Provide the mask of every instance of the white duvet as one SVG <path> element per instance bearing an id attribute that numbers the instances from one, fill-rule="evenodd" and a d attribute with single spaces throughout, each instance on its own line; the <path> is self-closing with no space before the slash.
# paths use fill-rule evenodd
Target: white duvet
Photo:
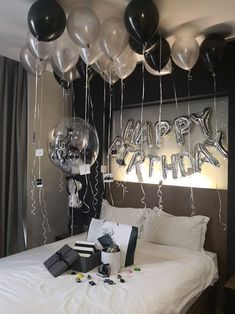
<path id="1" fill-rule="evenodd" d="M 204 253 L 190 251 L 186 249 L 158 245 L 139 241 L 136 252 L 134 266 L 123 269 L 121 273 L 126 282 L 122 283 L 112 277 L 117 283 L 112 286 L 104 284 L 103 280 L 95 275 L 95 270 L 91 273 L 92 279 L 96 282 L 96 286 L 90 286 L 86 277 L 82 283 L 76 283 L 75 276 L 66 274 L 55 278 L 44 267 L 43 262 L 66 243 L 72 246 L 77 239 L 85 238 L 84 234 L 78 237 L 69 238 L 52 244 L 0 259 L 0 314 L 7 314 L 100 314 L 173 314 L 180 313 L 186 304 L 212 283 L 217 274 L 217 268 L 213 259 Z M 134 271 L 135 266 L 141 267 L 141 272 Z"/>

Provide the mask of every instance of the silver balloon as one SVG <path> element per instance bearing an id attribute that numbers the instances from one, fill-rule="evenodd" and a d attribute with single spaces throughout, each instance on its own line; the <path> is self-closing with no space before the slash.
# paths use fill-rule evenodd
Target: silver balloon
<path id="1" fill-rule="evenodd" d="M 177 179 L 178 177 L 178 161 L 177 154 L 172 154 L 171 157 L 171 163 L 167 163 L 167 160 L 166 155 L 162 155 L 161 157 L 162 173 L 163 179 L 167 179 L 167 173 L 170 171 L 172 171 L 172 175 L 173 179 Z"/>
<path id="2" fill-rule="evenodd" d="M 35 76 L 41 77 L 45 71 L 46 70 L 47 62 L 48 61 L 44 60 L 40 61 L 35 58 L 26 46 L 25 46 L 21 49 L 20 56 L 20 61 L 27 72 L 32 75 Z"/>
<path id="3" fill-rule="evenodd" d="M 145 158 L 145 153 L 141 151 L 135 151 L 133 155 L 127 168 L 126 172 L 127 174 L 131 172 L 134 167 L 136 168 L 136 173 L 137 173 L 139 165 L 140 166 L 143 162 L 144 164 Z"/>
<path id="4" fill-rule="evenodd" d="M 161 157 L 160 157 L 156 155 L 148 155 L 149 161 L 149 177 L 152 177 L 154 164 L 160 162 L 161 162 Z"/>
<path id="5" fill-rule="evenodd" d="M 153 69 L 147 64 L 148 63 L 144 61 L 145 68 L 150 74 L 158 76 L 162 76 L 166 75 L 171 74 L 172 70 L 172 62 L 170 58 L 168 62 L 166 65 L 160 72 Z"/>
<path id="6" fill-rule="evenodd" d="M 99 18 L 96 14 L 95 12 L 88 8 L 84 7 L 78 7 L 71 11 L 68 17 L 67 22 L 67 28 L 69 35 L 74 42 L 81 47 L 86 48 L 90 48 L 97 40 L 99 35 L 100 27 L 100 22 Z"/>
<path id="7" fill-rule="evenodd" d="M 126 143 L 126 141 L 130 141 L 132 137 L 133 132 L 134 120 L 130 119 L 129 119 L 126 124 L 123 134 L 123 139 Z"/>
<path id="8" fill-rule="evenodd" d="M 217 131 L 214 138 L 205 140 L 203 144 L 207 146 L 210 146 L 215 147 L 222 156 L 223 158 L 228 159 L 228 153 L 226 149 L 224 148 L 223 143 L 224 135 L 223 131 Z"/>
<path id="9" fill-rule="evenodd" d="M 98 40 L 94 45 L 89 48 L 80 48 L 79 51 L 80 56 L 84 62 L 88 65 L 90 65 L 98 61 L 103 55 L 100 45 Z"/>
<path id="10" fill-rule="evenodd" d="M 78 181 L 73 178 L 70 178 L 68 181 L 68 189 L 69 195 L 68 200 L 68 206 L 72 208 L 81 208 L 82 204 L 82 202 L 79 198 L 79 194 L 78 192 L 82 189 L 82 185 L 81 182 Z"/>
<path id="11" fill-rule="evenodd" d="M 195 145 L 194 151 L 195 167 L 195 171 L 197 172 L 201 172 L 201 165 L 205 162 L 212 164 L 213 166 L 220 167 L 220 164 L 218 160 L 207 150 L 205 145 L 203 143 L 199 143 Z"/>
<path id="12" fill-rule="evenodd" d="M 39 60 L 44 60 L 50 58 L 53 54 L 56 48 L 56 41 L 52 41 L 48 42 L 39 41 L 29 32 L 28 31 L 27 40 L 27 45 L 29 49 L 34 56 L 35 57 L 41 59 Z"/>
<path id="13" fill-rule="evenodd" d="M 169 121 L 168 121 L 162 120 L 164 121 L 157 122 L 155 125 L 155 139 L 156 139 L 155 143 L 158 149 L 159 148 L 160 148 L 161 143 L 161 139 L 170 133 L 171 129 L 171 125 Z"/>
<path id="14" fill-rule="evenodd" d="M 48 152 L 49 158 L 55 166 L 62 170 L 67 174 L 72 175 L 76 175 L 80 173 L 80 166 L 86 164 L 93 165 L 97 158 L 99 150 L 99 142 L 97 133 L 93 127 L 82 119 L 73 117 L 64 119 L 60 122 L 50 131 L 48 139 Z"/>
<path id="15" fill-rule="evenodd" d="M 116 161 L 118 165 L 122 166 L 126 166 L 125 159 L 128 154 L 131 153 L 135 152 L 135 148 L 127 144 L 125 144 L 120 150 L 116 158 Z"/>
<path id="16" fill-rule="evenodd" d="M 132 137 L 131 138 L 130 143 L 136 143 L 136 140 L 138 136 L 141 129 L 141 123 L 140 121 L 136 121 L 135 125 L 133 129 Z"/>
<path id="17" fill-rule="evenodd" d="M 102 23 L 100 31 L 100 41 L 101 47 L 104 53 L 107 57 L 113 61 L 116 58 L 120 56 L 126 47 L 127 46 L 129 37 L 125 27 L 123 19 L 116 17 L 112 17 L 107 19 Z"/>
<path id="18" fill-rule="evenodd" d="M 119 155 L 118 154 L 120 150 L 124 145 L 124 143 L 123 139 L 119 136 L 117 136 L 112 142 L 108 150 L 108 155 L 113 156 Z"/>
<path id="19" fill-rule="evenodd" d="M 137 59 L 136 55 L 130 47 L 128 44 L 127 46 L 121 55 L 118 57 L 113 61 L 113 65 L 117 74 L 121 79 L 125 79 L 126 78 L 135 70 L 137 63 Z"/>
<path id="20" fill-rule="evenodd" d="M 188 152 L 182 152 L 178 154 L 178 163 L 180 171 L 182 177 L 185 177 L 192 174 L 196 172 L 195 167 L 194 157 Z M 190 163 L 190 169 L 189 167 L 186 171 L 185 160 L 185 158 L 189 158 L 188 159 Z"/>
<path id="21" fill-rule="evenodd" d="M 191 70 L 197 61 L 199 56 L 200 48 L 198 43 L 195 38 L 187 36 L 185 37 L 181 37 L 176 39 L 175 43 L 173 44 L 171 52 L 171 56 L 175 64 L 181 68 L 188 71 Z"/>
<path id="22" fill-rule="evenodd" d="M 67 31 L 65 31 L 62 36 L 57 39 L 57 48 L 53 55 L 53 59 L 56 66 L 59 70 L 61 73 L 67 72 L 73 68 L 77 64 L 79 57 L 79 49 L 77 45 L 71 40 L 67 33 Z"/>
<path id="23" fill-rule="evenodd" d="M 119 79 L 119 78 L 116 73 L 114 69 L 113 68 L 112 66 L 110 69 L 107 69 L 109 70 L 100 74 L 103 79 L 104 80 L 111 85 L 115 84 Z"/>
<path id="24" fill-rule="evenodd" d="M 190 123 L 191 123 L 189 118 L 185 116 L 181 116 L 183 117 L 176 118 L 174 121 L 174 127 L 175 131 L 176 139 L 177 144 L 182 146 L 184 143 L 184 134 L 187 134 L 190 130 Z"/>
<path id="25" fill-rule="evenodd" d="M 209 107 L 210 108 L 205 108 L 203 112 L 195 113 L 191 114 L 190 117 L 190 118 L 192 121 L 200 126 L 202 131 L 204 135 L 209 136 L 211 135 L 211 132 L 209 126 L 209 121 L 210 115 L 212 111 L 213 110 Z"/>
<path id="26" fill-rule="evenodd" d="M 77 67 L 75 67 L 68 71 L 63 73 L 56 67 L 55 63 L 52 58 L 51 63 L 51 65 L 53 70 L 61 79 L 66 81 L 68 82 L 72 82 L 76 79 L 80 78 L 80 76 L 76 68 Z"/>
<path id="27" fill-rule="evenodd" d="M 138 133 L 138 134 L 135 139 L 134 143 L 137 145 L 142 143 L 146 141 L 149 146 L 152 145 L 153 132 L 152 131 L 152 123 L 147 121 L 148 122 L 144 122 Z"/>
<path id="28" fill-rule="evenodd" d="M 99 60 L 97 61 L 93 64 L 91 66 L 96 72 L 101 74 L 107 72 L 110 68 L 112 65 L 112 63 L 110 59 L 109 59 L 104 55 L 102 55 L 101 58 L 97 59 Z"/>

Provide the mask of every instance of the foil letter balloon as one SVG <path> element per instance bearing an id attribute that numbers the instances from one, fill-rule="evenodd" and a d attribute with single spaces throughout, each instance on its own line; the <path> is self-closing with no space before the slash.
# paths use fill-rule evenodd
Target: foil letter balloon
<path id="1" fill-rule="evenodd" d="M 168 171 L 172 171 L 172 175 L 173 179 L 177 179 L 178 175 L 178 163 L 177 154 L 172 154 L 171 157 L 171 163 L 167 163 L 166 155 L 162 155 L 161 159 L 162 165 L 162 173 L 163 179 L 167 179 L 167 175 Z"/>
<path id="2" fill-rule="evenodd" d="M 204 141 L 204 145 L 209 146 L 215 147 L 222 156 L 222 157 L 226 159 L 228 158 L 228 154 L 226 149 L 224 148 L 223 143 L 224 134 L 223 131 L 218 131 L 213 139 L 206 139 L 208 140 Z"/>
<path id="3" fill-rule="evenodd" d="M 195 145 L 194 153 L 195 165 L 195 171 L 197 172 L 201 172 L 201 165 L 205 162 L 212 164 L 213 166 L 220 167 L 220 164 L 218 160 L 207 150 L 205 145 L 201 143 L 199 143 Z"/>
<path id="4" fill-rule="evenodd" d="M 170 122 L 166 121 L 160 121 L 155 124 L 155 130 L 156 140 L 155 145 L 156 143 L 157 148 L 160 148 L 161 142 L 162 137 L 165 137 L 168 133 L 169 135 L 170 129 L 171 131 L 171 126 Z"/>
<path id="5" fill-rule="evenodd" d="M 182 117 L 177 118 L 174 120 L 174 124 L 176 139 L 177 144 L 182 146 L 184 143 L 184 134 L 187 134 L 190 130 L 190 119 L 187 117 L 186 116 L 182 116 Z"/>
<path id="6" fill-rule="evenodd" d="M 160 162 L 161 162 L 161 158 L 159 156 L 155 155 L 150 155 L 148 156 L 149 160 L 149 177 L 151 178 L 153 174 L 153 168 L 155 163 Z"/>
<path id="7" fill-rule="evenodd" d="M 113 140 L 113 141 L 110 146 L 108 152 L 108 154 L 112 156 L 116 156 L 119 152 L 122 147 L 123 147 L 124 143 L 122 138 L 118 136 Z"/>
<path id="8" fill-rule="evenodd" d="M 93 165 L 97 158 L 99 150 L 99 142 L 96 130 L 92 126 L 81 119 L 72 117 L 64 119 L 60 122 L 50 131 L 48 139 L 48 152 L 49 158 L 54 165 L 63 171 L 68 175 L 74 176 L 80 173 L 80 165 L 88 164 L 91 166 Z"/>
<path id="9" fill-rule="evenodd" d="M 134 120 L 130 119 L 127 123 L 123 133 L 123 137 L 124 141 L 129 141 L 131 139 L 133 132 L 133 130 Z"/>
<path id="10" fill-rule="evenodd" d="M 195 173 L 195 164 L 193 156 L 188 152 L 182 152 L 178 154 L 178 163 L 181 175 L 183 176 L 181 177 L 185 177 L 194 173 Z M 186 171 L 185 159 L 186 158 L 189 160 L 190 164 L 190 169 L 189 167 Z"/>
<path id="11" fill-rule="evenodd" d="M 135 151 L 133 155 L 129 164 L 126 173 L 127 171 L 127 174 L 131 172 L 134 167 L 136 168 L 136 173 L 138 168 L 142 163 L 143 163 L 145 159 L 145 155 L 144 152 L 139 151 Z"/>
<path id="12" fill-rule="evenodd" d="M 193 113 L 190 117 L 190 118 L 192 121 L 200 126 L 203 133 L 203 134 L 207 136 L 207 137 L 211 135 L 210 129 L 209 126 L 209 120 L 211 112 L 212 111 L 211 108 L 205 108 L 203 112 L 197 113 Z"/>

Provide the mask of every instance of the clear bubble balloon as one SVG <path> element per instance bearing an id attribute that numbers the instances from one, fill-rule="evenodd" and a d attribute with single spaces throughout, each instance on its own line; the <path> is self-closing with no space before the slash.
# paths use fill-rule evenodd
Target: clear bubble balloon
<path id="1" fill-rule="evenodd" d="M 32 54 L 27 47 L 28 46 L 23 46 L 20 53 L 20 61 L 27 72 L 32 75 L 35 76 L 41 77 L 45 71 L 46 70 L 47 62 L 48 61 L 42 60 L 44 61 L 37 60 Z"/>
<path id="2" fill-rule="evenodd" d="M 90 65 L 94 63 L 100 59 L 102 57 L 103 53 L 100 46 L 99 41 L 97 41 L 94 45 L 89 48 L 80 48 L 79 51 L 80 56 L 84 62 L 88 65 Z"/>
<path id="3" fill-rule="evenodd" d="M 86 164 L 93 165 L 97 158 L 99 151 L 99 141 L 97 133 L 95 129 L 91 125 L 87 123 L 82 119 L 72 117 L 74 118 L 66 118 L 61 121 L 53 127 L 49 134 L 48 141 L 48 152 L 49 158 L 54 165 L 69 175 L 74 176 L 80 174 L 80 166 Z"/>
<path id="4" fill-rule="evenodd" d="M 27 40 L 27 45 L 32 54 L 37 58 L 41 59 L 39 60 L 43 60 L 47 59 L 52 56 L 56 48 L 56 41 L 52 41 L 48 42 L 39 41 L 29 32 L 28 31 Z"/>

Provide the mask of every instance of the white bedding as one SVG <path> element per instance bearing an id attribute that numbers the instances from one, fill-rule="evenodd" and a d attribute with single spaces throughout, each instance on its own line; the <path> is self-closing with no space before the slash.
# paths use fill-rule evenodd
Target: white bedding
<path id="1" fill-rule="evenodd" d="M 64 275 L 54 278 L 44 266 L 43 262 L 66 243 L 72 246 L 77 239 L 84 239 L 86 234 L 78 236 L 53 243 L 44 247 L 36 248 L 25 252 L 0 259 L 0 314 L 7 314 L 100 314 L 173 314 L 180 313 L 187 303 L 212 283 L 217 276 L 217 268 L 212 256 L 204 253 L 181 248 L 162 246 L 144 242 L 139 239 L 135 257 L 135 264 L 141 268 L 141 272 L 133 271 L 134 266 L 129 267 L 133 272 L 129 274 L 125 268 L 121 273 L 126 282 L 111 286 L 103 283 L 103 280 L 95 275 L 95 269 L 91 274 L 93 279 L 98 285 L 91 287 L 86 279 L 81 283 L 76 283 L 74 275 Z"/>

